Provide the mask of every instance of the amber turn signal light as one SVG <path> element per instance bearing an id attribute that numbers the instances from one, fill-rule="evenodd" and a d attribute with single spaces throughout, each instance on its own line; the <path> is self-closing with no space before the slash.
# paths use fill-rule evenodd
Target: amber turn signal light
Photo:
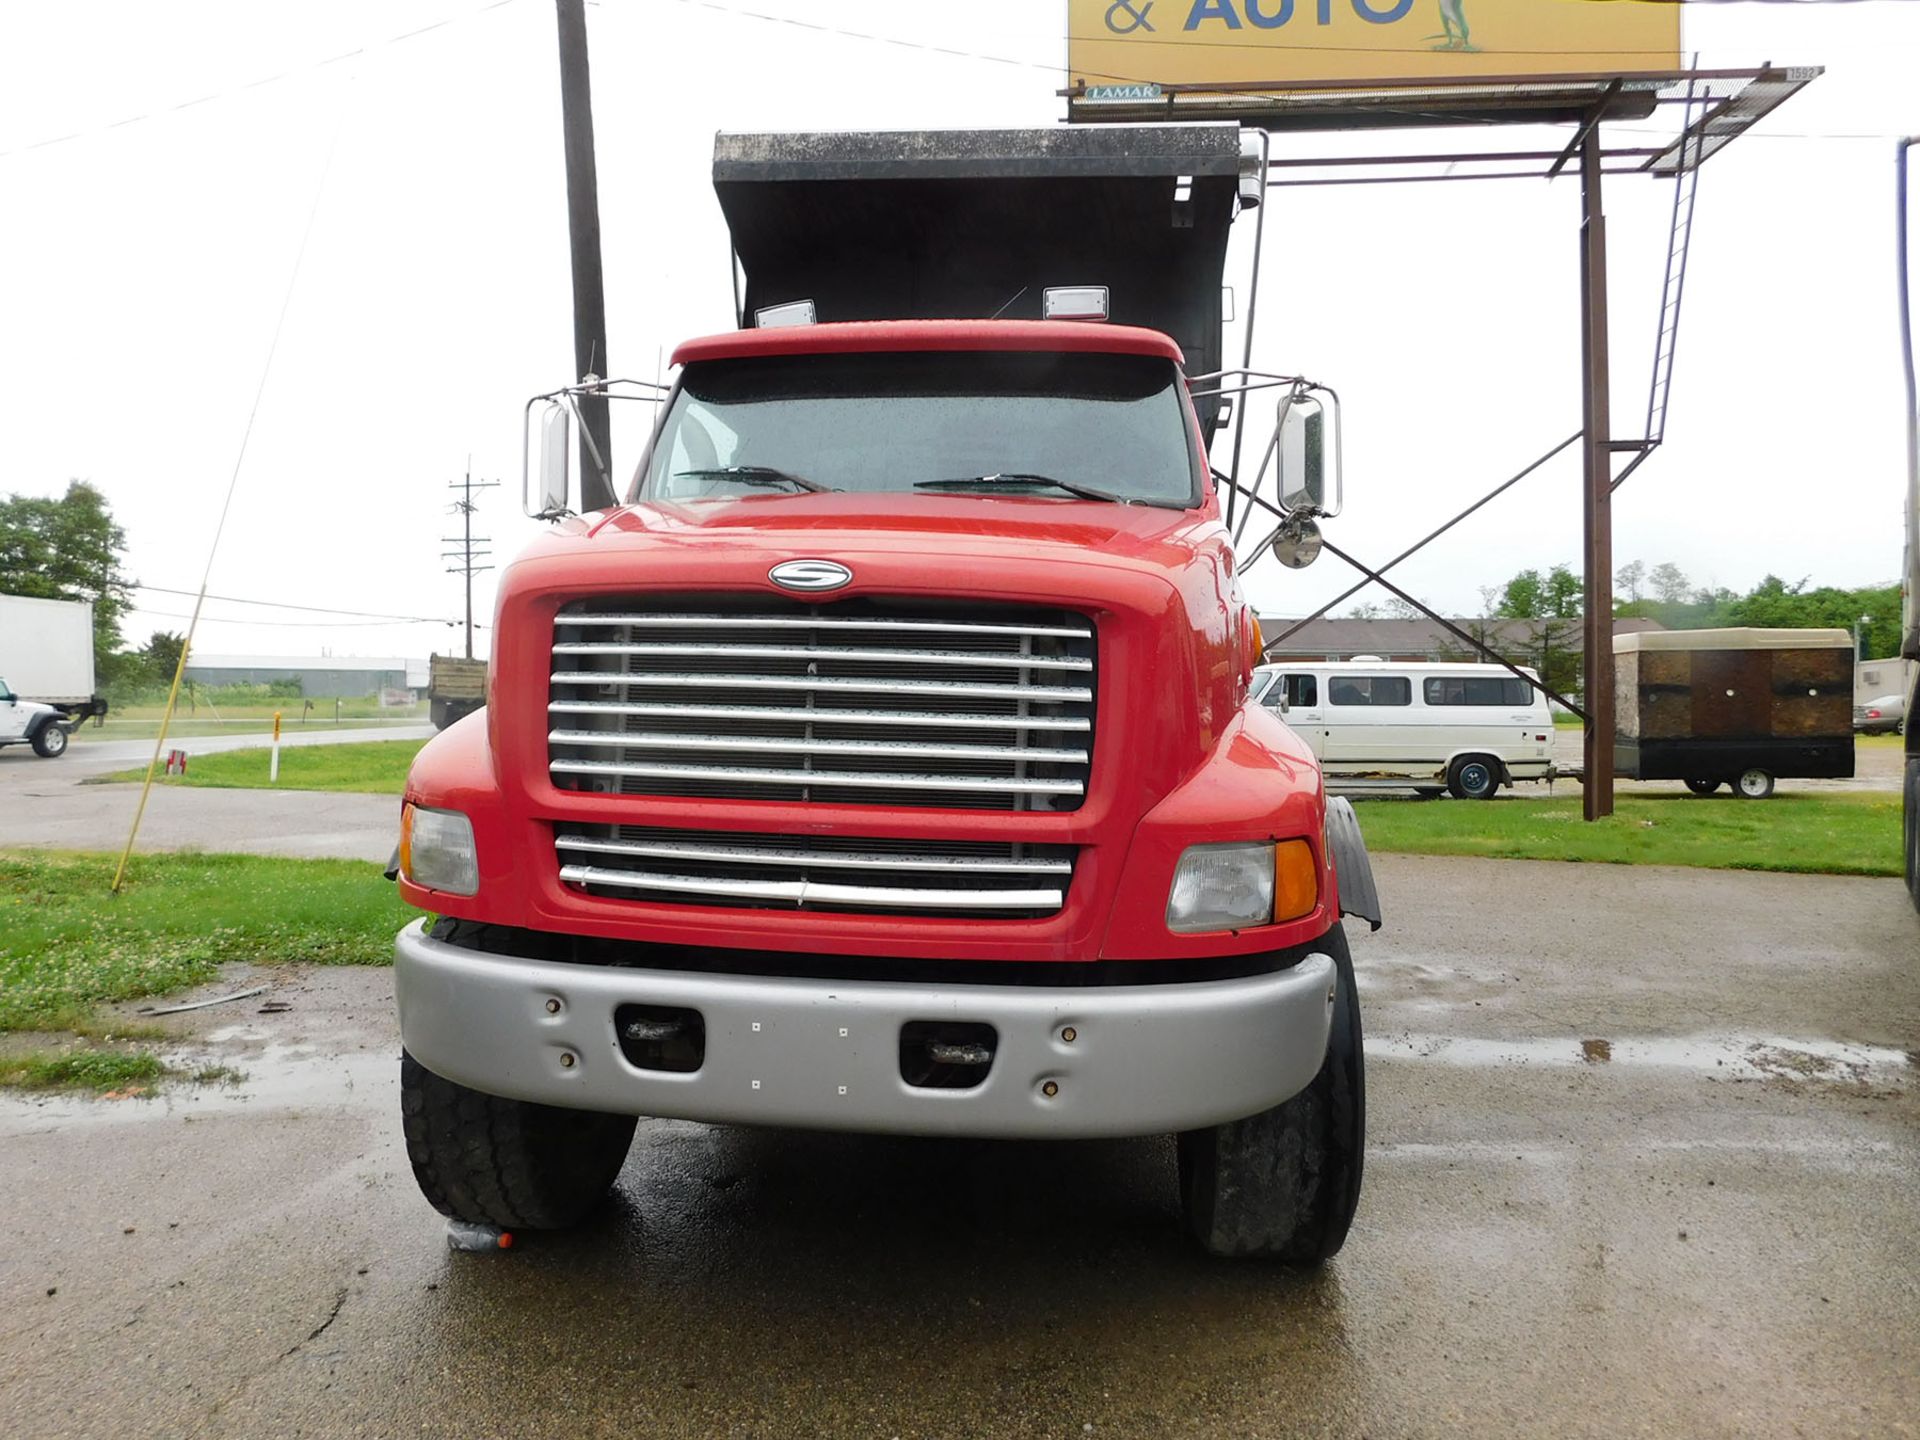
<path id="1" fill-rule="evenodd" d="M 1275 873 L 1273 919 L 1276 923 L 1298 918 L 1312 912 L 1318 901 L 1318 868 L 1311 846 L 1302 838 L 1278 842 L 1275 848 Z"/>

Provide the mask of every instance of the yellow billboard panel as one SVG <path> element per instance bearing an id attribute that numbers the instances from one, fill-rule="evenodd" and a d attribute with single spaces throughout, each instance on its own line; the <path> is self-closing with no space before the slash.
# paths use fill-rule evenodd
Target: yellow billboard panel
<path id="1" fill-rule="evenodd" d="M 1483 76 L 1542 76 L 1657 72 L 1680 69 L 1680 4 L 1650 0 L 1069 0 L 1069 83 L 1126 90 L 1144 86 L 1260 85 L 1279 82 L 1462 79 Z"/>

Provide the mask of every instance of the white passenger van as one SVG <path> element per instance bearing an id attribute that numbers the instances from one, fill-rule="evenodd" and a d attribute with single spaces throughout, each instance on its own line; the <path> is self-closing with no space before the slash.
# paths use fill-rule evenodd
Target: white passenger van
<path id="1" fill-rule="evenodd" d="M 1362 657 L 1342 662 L 1294 662 L 1262 667 L 1255 672 L 1253 697 L 1279 711 L 1320 760 L 1330 789 L 1414 789 L 1433 795 L 1445 789 L 1460 798 L 1493 798 L 1501 785 L 1550 777 L 1553 766 L 1553 720 L 1545 695 L 1501 666 L 1475 663 L 1397 663 Z"/>

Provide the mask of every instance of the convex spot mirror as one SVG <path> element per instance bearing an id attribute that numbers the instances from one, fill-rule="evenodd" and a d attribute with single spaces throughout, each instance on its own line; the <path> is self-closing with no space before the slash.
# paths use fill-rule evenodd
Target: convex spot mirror
<path id="1" fill-rule="evenodd" d="M 1344 496 L 1341 469 L 1341 437 L 1338 398 L 1332 391 L 1316 387 L 1293 391 L 1281 402 L 1277 424 L 1277 468 L 1281 506 L 1290 513 L 1331 516 L 1339 514 Z"/>

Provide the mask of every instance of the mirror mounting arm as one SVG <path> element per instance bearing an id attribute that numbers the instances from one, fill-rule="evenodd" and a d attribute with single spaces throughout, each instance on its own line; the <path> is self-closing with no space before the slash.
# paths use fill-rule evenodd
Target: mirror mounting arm
<path id="1" fill-rule="evenodd" d="M 583 397 L 645 401 L 660 405 L 671 393 L 670 386 L 657 382 L 623 378 L 605 379 L 589 375 L 578 384 L 566 386 L 531 398 L 523 409 L 522 457 L 522 509 L 530 518 L 556 520 L 575 513 L 569 505 L 570 427 L 578 424 L 588 453 L 611 487 L 611 476 L 606 474 L 606 463 L 581 413 L 580 402 Z M 534 504 L 532 426 L 534 407 L 545 404 L 539 453 L 540 490 L 538 507 Z"/>

